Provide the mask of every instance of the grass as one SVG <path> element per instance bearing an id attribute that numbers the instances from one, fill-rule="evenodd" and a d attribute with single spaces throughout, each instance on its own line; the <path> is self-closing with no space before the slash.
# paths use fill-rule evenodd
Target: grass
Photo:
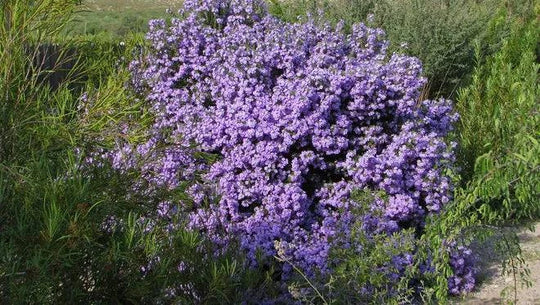
<path id="1" fill-rule="evenodd" d="M 113 1 L 99 0 L 88 0 L 83 2 L 80 12 L 68 26 L 67 30 L 70 35 L 87 35 L 106 34 L 115 37 L 121 37 L 131 33 L 139 33 L 147 31 L 147 25 L 149 20 L 159 18 L 163 18 L 167 16 L 167 10 L 176 11 L 181 7 L 182 1 L 178 0 L 158 0 L 154 1 L 144 0 L 117 0 Z"/>
<path id="2" fill-rule="evenodd" d="M 182 1 L 180 0 L 86 0 L 82 3 L 90 9 L 100 11 L 114 11 L 133 10 L 142 11 L 152 9 L 165 9 L 173 7 L 181 7 Z"/>

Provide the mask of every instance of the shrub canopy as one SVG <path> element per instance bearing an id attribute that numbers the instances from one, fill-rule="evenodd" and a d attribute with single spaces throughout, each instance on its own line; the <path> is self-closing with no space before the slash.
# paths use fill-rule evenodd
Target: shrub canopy
<path id="1" fill-rule="evenodd" d="M 351 190 L 361 189 L 376 195 L 365 217 L 365 232 L 390 233 L 412 228 L 420 234 L 426 215 L 437 212 L 450 200 L 451 182 L 448 173 L 454 158 L 449 144 L 444 139 L 456 118 L 450 102 L 444 99 L 419 101 L 420 91 L 425 82 L 421 76 L 421 65 L 418 59 L 397 54 L 387 55 L 383 31 L 356 24 L 350 34 L 314 20 L 301 24 L 285 23 L 267 14 L 263 3 L 256 1 L 185 0 L 182 16 L 168 24 L 163 20 L 152 20 L 147 37 L 151 44 L 145 55 L 132 63 L 133 85 L 146 101 L 155 118 L 146 142 L 138 145 L 122 144 L 113 156 L 115 166 L 124 170 L 137 169 L 142 171 L 146 185 L 169 188 L 187 187 L 191 199 L 176 203 L 186 215 L 190 227 L 204 232 L 217 243 L 224 246 L 236 238 L 255 264 L 258 258 L 272 257 L 279 251 L 305 270 L 327 270 L 329 249 L 346 239 L 354 217 L 351 211 L 356 203 L 350 198 Z M 217 156 L 214 163 L 200 156 L 208 153 Z"/>

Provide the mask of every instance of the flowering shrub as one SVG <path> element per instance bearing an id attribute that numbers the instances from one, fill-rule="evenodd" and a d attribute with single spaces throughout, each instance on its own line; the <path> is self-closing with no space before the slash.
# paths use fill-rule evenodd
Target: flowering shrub
<path id="1" fill-rule="evenodd" d="M 355 216 L 350 212 L 356 203 L 350 198 L 351 190 L 362 189 L 379 194 L 365 218 L 365 232 L 392 233 L 405 229 L 422 230 L 424 217 L 436 213 L 450 200 L 451 182 L 446 173 L 453 161 L 452 147 L 443 141 L 456 118 L 449 100 L 419 101 L 420 90 L 424 84 L 420 62 L 415 58 L 395 54 L 387 57 L 383 30 L 354 25 L 351 35 L 312 20 L 303 24 L 284 23 L 266 14 L 264 5 L 256 0 L 185 0 L 182 19 L 172 19 L 170 26 L 163 20 L 152 20 L 147 38 L 151 44 L 146 55 L 131 63 L 133 87 L 146 101 L 155 119 L 146 142 L 138 145 L 121 144 L 113 156 L 113 165 L 120 170 L 138 169 L 142 172 L 147 192 L 159 187 L 169 189 L 186 188 L 191 198 L 176 204 L 187 216 L 189 227 L 203 232 L 222 247 L 235 237 L 254 264 L 258 258 L 272 257 L 278 251 L 304 270 L 329 270 L 328 255 L 331 248 L 346 239 Z M 218 157 L 209 163 L 208 153 Z M 291 267 L 285 263 L 284 271 Z"/>
<path id="2" fill-rule="evenodd" d="M 473 268 L 474 262 L 474 258 L 471 250 L 462 246 L 457 246 L 455 243 L 450 246 L 453 250 L 450 254 L 450 265 L 454 272 L 454 274 L 448 280 L 448 288 L 450 293 L 456 295 L 465 292 L 470 292 L 473 290 L 475 283 L 475 268 Z"/>

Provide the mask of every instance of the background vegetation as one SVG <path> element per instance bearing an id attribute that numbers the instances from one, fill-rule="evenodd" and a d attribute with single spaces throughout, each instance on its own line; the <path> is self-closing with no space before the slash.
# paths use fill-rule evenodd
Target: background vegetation
<path id="1" fill-rule="evenodd" d="M 164 9 L 179 7 L 178 2 L 142 1 L 86 1 L 82 6 L 70 0 L 3 0 L 0 6 L 0 304 L 129 304 L 166 303 L 238 304 L 242 300 L 270 298 L 277 294 L 271 263 L 260 270 L 245 270 L 241 253 L 226 253 L 218 258 L 201 255 L 209 245 L 201 236 L 181 230 L 169 239 L 163 239 L 166 226 L 157 222 L 149 233 L 145 201 L 149 198 L 125 198 L 132 177 L 115 173 L 105 166 L 89 174 L 80 165 L 88 156 L 85 147 L 112 146 L 120 122 L 137 119 L 144 125 L 146 117 L 124 85 L 128 80 L 127 65 L 144 44 L 142 38 L 148 18 L 167 17 Z M 538 67 L 540 3 L 532 0 L 445 1 L 441 0 L 369 1 L 353 0 L 313 1 L 272 1 L 268 3 L 271 12 L 285 20 L 298 21 L 297 16 L 323 9 L 325 16 L 333 22 L 343 19 L 347 26 L 362 20 L 385 29 L 394 51 L 412 54 L 422 59 L 429 82 L 425 95 L 453 97 L 461 117 L 454 139 L 459 141 L 455 199 L 438 218 L 430 220 L 424 242 L 432 248 L 443 248 L 440 236 L 464 244 L 503 231 L 504 226 L 540 219 L 540 136 Z M 347 258 L 338 276 L 325 283 L 310 283 L 300 275 L 290 286 L 305 303 L 347 303 L 355 289 L 370 279 L 369 267 L 389 258 L 384 239 L 371 244 L 365 258 L 351 257 L 346 253 L 335 254 Z M 409 291 L 405 282 L 399 295 L 385 295 L 385 279 L 374 279 L 381 300 L 397 302 L 408 296 L 422 302 L 444 302 L 447 297 L 445 280 L 450 273 L 448 253 L 429 253 L 437 258 L 434 276 L 424 280 L 422 294 Z M 500 251 L 507 252 L 505 264 L 510 272 L 527 274 L 514 237 L 506 234 Z M 44 67 L 39 45 L 59 44 L 55 66 Z M 52 86 L 47 77 L 59 72 L 63 73 L 62 81 Z M 94 102 L 88 109 L 81 109 L 79 101 L 89 95 Z M 169 289 L 173 282 L 186 284 L 184 291 Z M 112 217 L 112 226 L 104 230 L 104 220 Z M 187 266 L 184 273 L 174 272 L 180 265 Z M 152 261 L 157 256 L 168 258 L 163 261 Z"/>
<path id="2" fill-rule="evenodd" d="M 474 51 L 476 44 L 480 44 L 482 57 L 491 54 L 500 47 L 500 42 L 510 34 L 509 22 L 515 18 L 530 18 L 533 13 L 534 0 L 505 1 L 493 0 L 470 1 L 466 0 L 449 1 L 441 0 L 384 0 L 380 1 L 370 0 L 323 0 L 283 1 L 272 0 L 271 10 L 285 20 L 293 21 L 307 12 L 315 14 L 322 10 L 326 18 L 335 23 L 342 20 L 349 26 L 356 22 L 363 21 L 384 29 L 391 44 L 391 50 L 410 54 L 422 59 L 426 76 L 430 81 L 426 90 L 427 96 L 437 96 L 454 97 L 457 89 L 465 84 L 474 66 L 475 55 Z"/>
<path id="3" fill-rule="evenodd" d="M 82 1 L 82 5 L 78 7 L 79 13 L 73 19 L 66 29 L 67 33 L 71 35 L 95 35 L 95 34 L 112 36 L 118 38 L 130 33 L 141 32 L 146 32 L 149 19 L 163 18 L 166 14 L 166 11 L 176 12 L 181 6 L 182 0 L 158 0 L 154 1 L 146 0 L 116 0 L 112 1 L 102 0 L 89 0 L 87 1 Z"/>

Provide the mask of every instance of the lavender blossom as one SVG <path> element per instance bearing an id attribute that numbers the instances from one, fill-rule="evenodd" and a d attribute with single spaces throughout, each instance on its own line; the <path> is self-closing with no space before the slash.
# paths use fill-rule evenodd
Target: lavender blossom
<path id="1" fill-rule="evenodd" d="M 206 234 L 219 245 L 225 246 L 235 237 L 255 265 L 258 251 L 269 257 L 277 254 L 276 240 L 284 254 L 303 269 L 326 270 L 328 254 L 338 234 L 346 237 L 347 226 L 353 222 L 351 192 L 355 188 L 387 193 L 388 199 L 379 198 L 372 203 L 373 210 L 381 210 L 382 214 L 365 215 L 366 229 L 391 233 L 406 228 L 421 228 L 426 215 L 439 212 L 451 199 L 452 183 L 446 173 L 454 159 L 452 147 L 445 139 L 457 117 L 447 99 L 419 101 L 421 90 L 426 82 L 419 59 L 398 54 L 386 55 L 387 45 L 383 31 L 357 23 L 350 34 L 313 20 L 300 24 L 285 23 L 267 14 L 263 2 L 256 0 L 185 0 L 182 19 L 172 19 L 169 26 L 164 20 L 151 20 L 147 38 L 150 45 L 147 54 L 131 63 L 133 88 L 144 97 L 155 119 L 146 142 L 135 147 L 119 146 L 112 159 L 117 169 L 139 168 L 148 184 L 173 189 L 185 181 L 197 181 L 187 188 L 193 202 L 181 208 L 188 215 L 189 226 Z M 202 153 L 217 155 L 217 161 L 211 163 L 198 156 Z M 168 213 L 165 206 L 159 206 L 158 214 L 163 218 Z"/>

